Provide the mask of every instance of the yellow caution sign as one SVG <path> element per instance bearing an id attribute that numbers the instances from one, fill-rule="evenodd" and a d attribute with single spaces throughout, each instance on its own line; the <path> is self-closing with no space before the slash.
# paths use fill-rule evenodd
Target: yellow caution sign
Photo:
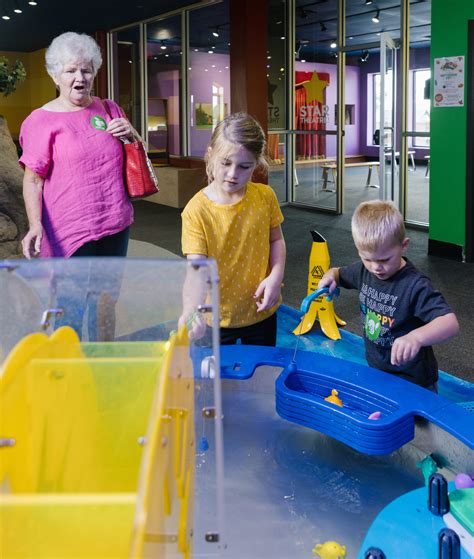
<path id="1" fill-rule="evenodd" d="M 316 319 L 318 319 L 322 330 L 325 335 L 331 339 L 336 340 L 341 338 L 338 326 L 345 326 L 346 322 L 336 315 L 334 308 L 334 304 L 332 300 L 327 300 L 324 295 L 319 295 L 311 304 L 308 310 L 301 320 L 300 324 L 293 330 L 293 334 L 297 335 L 301 335 L 310 331 Z M 311 233 L 313 240 L 310 256 L 309 264 L 308 283 L 308 296 L 317 289 L 320 280 L 324 274 L 330 267 L 330 259 L 327 241 L 317 232 L 313 230 Z"/>

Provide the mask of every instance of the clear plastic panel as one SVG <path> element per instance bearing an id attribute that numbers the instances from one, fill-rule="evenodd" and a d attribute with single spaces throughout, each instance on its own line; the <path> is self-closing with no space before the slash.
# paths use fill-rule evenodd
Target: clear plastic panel
<path id="1" fill-rule="evenodd" d="M 188 557 L 196 553 L 203 557 L 219 555 L 224 546 L 222 481 L 223 477 L 221 406 L 218 342 L 218 301 L 216 268 L 213 261 L 196 261 L 192 266 L 183 260 L 83 259 L 5 262 L 0 269 L 0 289 L 4 295 L 0 301 L 0 523 L 2 527 L 1 556 L 30 557 Z"/>

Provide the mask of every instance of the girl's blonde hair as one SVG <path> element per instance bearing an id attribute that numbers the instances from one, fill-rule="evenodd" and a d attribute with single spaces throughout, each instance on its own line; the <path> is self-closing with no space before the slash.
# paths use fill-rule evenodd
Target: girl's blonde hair
<path id="1" fill-rule="evenodd" d="M 97 73 L 102 63 L 102 57 L 100 49 L 95 40 L 90 36 L 86 34 L 80 34 L 73 32 L 66 32 L 53 39 L 45 54 L 46 67 L 48 74 L 53 78 L 57 77 L 63 70 L 66 65 L 78 61 L 90 63 L 92 67 L 94 78 Z"/>
<path id="2" fill-rule="evenodd" d="M 355 245 L 359 250 L 376 251 L 379 247 L 387 242 L 391 242 L 394 244 L 402 244 L 406 236 L 403 218 L 399 211 L 392 202 L 376 200 L 361 203 L 356 209 L 352 217 L 352 234 Z"/>
<path id="3" fill-rule="evenodd" d="M 217 125 L 212 134 L 208 150 L 205 155 L 206 170 L 209 181 L 214 180 L 214 169 L 218 160 L 226 157 L 231 150 L 237 147 L 243 147 L 247 150 L 255 157 L 256 162 L 256 166 L 267 170 L 268 166 L 266 155 L 267 144 L 264 131 L 258 121 L 248 114 L 243 112 L 238 112 L 227 116 L 221 121 Z"/>

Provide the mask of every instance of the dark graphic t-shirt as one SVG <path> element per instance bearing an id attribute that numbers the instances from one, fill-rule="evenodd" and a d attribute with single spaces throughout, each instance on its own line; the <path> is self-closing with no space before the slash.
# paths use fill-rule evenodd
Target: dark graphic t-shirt
<path id="1" fill-rule="evenodd" d="M 429 278 L 416 269 L 410 261 L 406 259 L 406 265 L 389 279 L 381 281 L 368 271 L 361 261 L 339 269 L 341 287 L 358 290 L 367 360 L 370 366 L 394 374 L 425 387 L 437 382 L 438 374 L 438 365 L 431 346 L 422 347 L 416 357 L 400 366 L 395 366 L 390 363 L 391 349 L 395 339 L 401 337 L 438 317 L 453 312 L 441 293 L 434 289 Z"/>

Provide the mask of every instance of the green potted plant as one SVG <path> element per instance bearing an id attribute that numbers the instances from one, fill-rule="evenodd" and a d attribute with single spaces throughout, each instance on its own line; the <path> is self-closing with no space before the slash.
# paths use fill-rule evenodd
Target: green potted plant
<path id="1" fill-rule="evenodd" d="M 25 80 L 26 76 L 26 71 L 22 62 L 17 60 L 13 65 L 10 65 L 8 60 L 5 56 L 0 56 L 0 92 L 5 96 L 7 96 L 14 92 L 19 82 Z"/>

